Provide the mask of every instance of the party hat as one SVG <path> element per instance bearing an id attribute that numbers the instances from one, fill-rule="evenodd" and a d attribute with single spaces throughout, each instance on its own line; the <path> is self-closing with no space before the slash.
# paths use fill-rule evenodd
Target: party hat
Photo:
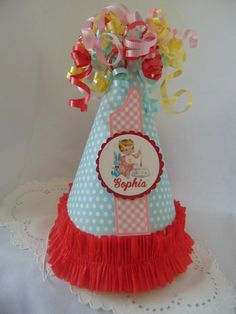
<path id="1" fill-rule="evenodd" d="M 75 63 L 68 75 L 71 82 L 87 94 L 84 98 L 71 100 L 70 105 L 86 112 L 91 90 L 104 93 L 92 127 L 76 174 L 68 193 L 62 196 L 58 205 L 58 217 L 50 234 L 48 247 L 49 263 L 55 275 L 79 287 L 97 291 L 134 292 L 145 291 L 170 283 L 177 274 L 184 272 L 190 263 L 193 240 L 185 231 L 185 208 L 177 201 L 173 199 L 155 119 L 155 112 L 160 111 L 160 102 L 149 95 L 161 79 L 161 105 L 171 113 L 179 113 L 172 108 L 174 103 L 184 92 L 189 96 L 184 111 L 191 106 L 191 95 L 189 91 L 182 89 L 173 96 L 168 98 L 167 89 L 167 81 L 182 74 L 182 66 L 186 56 L 183 44 L 184 39 L 189 38 L 191 48 L 196 45 L 196 34 L 190 30 L 182 32 L 170 28 L 161 10 L 156 9 L 150 10 L 147 20 L 143 20 L 137 12 L 131 13 L 122 4 L 104 8 L 99 14 L 87 20 L 71 53 Z M 174 72 L 163 77 L 163 66 L 175 68 Z"/>

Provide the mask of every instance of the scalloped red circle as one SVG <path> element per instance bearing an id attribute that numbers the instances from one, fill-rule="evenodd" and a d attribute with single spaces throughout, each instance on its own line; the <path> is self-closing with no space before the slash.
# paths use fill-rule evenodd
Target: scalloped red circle
<path id="1" fill-rule="evenodd" d="M 156 145 L 155 141 L 151 140 L 148 136 L 139 132 L 129 131 L 125 131 L 120 133 L 117 133 L 107 139 L 105 143 L 101 147 L 96 161 L 97 165 L 96 169 L 98 173 L 98 178 L 101 182 L 102 186 L 106 188 L 108 192 L 114 194 L 114 196 L 125 199 L 131 199 L 140 198 L 150 193 L 158 184 L 160 182 L 163 171 L 164 164 L 160 148 Z"/>

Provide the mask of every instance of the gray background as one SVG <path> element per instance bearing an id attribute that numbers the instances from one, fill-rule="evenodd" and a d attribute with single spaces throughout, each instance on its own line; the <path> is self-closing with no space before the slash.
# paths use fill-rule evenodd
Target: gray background
<path id="1" fill-rule="evenodd" d="M 185 0 L 160 2 L 127 0 L 125 4 L 132 10 L 138 10 L 144 15 L 149 7 L 161 5 L 165 8 L 172 26 L 182 28 L 192 27 L 197 30 L 200 39 L 198 49 L 188 50 L 188 58 L 183 76 L 170 83 L 170 92 L 180 88 L 187 88 L 193 92 L 193 107 L 187 113 L 177 116 L 162 112 L 156 117 L 167 168 L 175 197 L 188 207 L 188 229 L 194 238 L 200 240 L 212 250 L 229 281 L 236 285 L 236 267 L 235 236 L 236 208 L 235 204 L 236 184 L 236 122 L 235 80 L 236 18 L 236 1 L 230 0 L 222 1 L 218 0 L 196 1 Z M 99 11 L 104 5 L 109 5 L 110 1 L 36 0 L 0 0 L 0 170 L 0 198 L 5 196 L 20 184 L 33 179 L 46 180 L 52 177 L 73 177 L 77 168 L 90 129 L 98 106 L 95 100 L 91 102 L 87 114 L 67 107 L 67 100 L 77 96 L 76 88 L 72 87 L 66 79 L 66 73 L 72 64 L 70 52 L 85 19 Z M 65 283 L 60 283 L 60 288 L 53 288 L 47 283 L 42 283 L 41 277 L 30 253 L 21 251 L 10 244 L 9 233 L 0 229 L 0 313 L 92 313 L 92 311 L 78 304 L 68 291 Z"/>

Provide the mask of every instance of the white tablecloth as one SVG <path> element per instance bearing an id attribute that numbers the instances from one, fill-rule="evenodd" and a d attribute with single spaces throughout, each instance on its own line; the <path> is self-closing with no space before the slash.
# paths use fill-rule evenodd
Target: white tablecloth
<path id="1" fill-rule="evenodd" d="M 7 254 L 2 247 L 3 259 L 8 258 L 10 262 L 3 264 L 8 272 L 2 272 L 4 285 L 9 286 L 13 291 L 24 283 L 25 287 L 22 286 L 23 304 L 19 299 L 20 293 L 7 294 L 16 297 L 16 304 L 34 307 L 38 310 L 38 294 L 43 288 L 42 283 L 32 290 L 30 285 L 34 285 L 34 280 L 38 281 L 38 273 L 42 272 L 42 277 L 45 281 L 45 289 L 52 287 L 54 292 L 64 289 L 65 293 L 62 297 L 68 304 L 67 294 L 70 286 L 76 300 L 83 304 L 89 304 L 92 309 L 112 310 L 116 314 L 142 314 L 148 312 L 161 312 L 166 311 L 170 314 L 213 314 L 231 314 L 236 306 L 236 295 L 219 268 L 214 256 L 202 245 L 196 242 L 192 256 L 193 262 L 184 274 L 180 275 L 169 285 L 162 289 L 156 289 L 149 292 L 137 294 L 126 294 L 94 293 L 86 289 L 77 289 L 56 279 L 46 262 L 47 237 L 57 216 L 57 206 L 58 200 L 62 194 L 68 191 L 69 179 L 56 178 L 46 182 L 29 182 L 17 189 L 4 200 L 0 208 L 0 226 L 5 226 L 11 230 L 13 243 L 22 249 L 27 249 L 31 251 L 31 260 L 24 265 L 26 272 L 22 271 L 21 266 L 14 257 L 15 251 L 10 250 Z M 37 262 L 38 270 L 36 276 L 29 275 L 33 266 L 28 266 Z M 55 308 L 63 314 L 65 310 L 52 300 L 51 302 Z M 6 303 L 6 307 L 11 310 L 12 304 Z M 43 296 L 48 301 L 51 293 Z M 50 312 L 48 307 L 43 311 Z M 33 294 L 33 299 L 27 298 Z M 4 277 L 9 271 L 8 278 Z M 13 286 L 13 282 L 18 284 Z M 47 303 L 42 305 L 47 307 Z"/>

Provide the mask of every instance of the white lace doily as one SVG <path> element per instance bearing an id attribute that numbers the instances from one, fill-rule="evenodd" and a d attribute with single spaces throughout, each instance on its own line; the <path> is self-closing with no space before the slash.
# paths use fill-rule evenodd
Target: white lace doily
<path id="1" fill-rule="evenodd" d="M 211 253 L 199 244 L 195 244 L 193 255 L 193 264 L 188 268 L 187 272 L 177 277 L 172 284 L 162 289 L 157 289 L 151 292 L 136 294 L 124 294 L 94 293 L 84 289 L 78 289 L 71 286 L 71 291 L 78 296 L 78 300 L 84 304 L 89 304 L 92 309 L 98 309 L 111 310 L 117 314 L 166 313 L 185 314 L 192 313 L 231 314 L 236 313 L 236 296 L 233 288 L 229 285 L 221 271 L 220 271 L 214 258 Z M 57 215 L 57 204 L 60 196 L 64 193 L 68 191 L 68 183 L 72 181 L 68 179 L 53 179 L 46 183 L 41 183 L 36 181 L 27 183 L 16 190 L 11 194 L 2 202 L 0 210 L 0 226 L 7 226 L 11 231 L 14 244 L 22 248 L 31 250 L 35 255 L 41 271 L 43 272 L 44 257 L 47 244 L 47 237 Z"/>

